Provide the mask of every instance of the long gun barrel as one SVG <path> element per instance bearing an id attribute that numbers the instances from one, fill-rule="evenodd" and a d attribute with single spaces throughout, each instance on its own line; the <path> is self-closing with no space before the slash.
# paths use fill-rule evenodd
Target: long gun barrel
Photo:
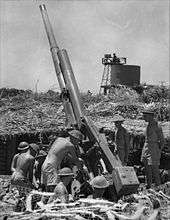
<path id="1" fill-rule="evenodd" d="M 56 42 L 52 28 L 50 23 L 45 5 L 40 5 L 40 8 L 47 35 L 48 38 L 53 59 L 56 72 L 61 89 L 65 87 L 68 91 L 70 101 L 71 105 L 70 108 L 72 108 L 76 121 L 80 128 L 84 127 L 83 128 L 89 138 L 92 142 L 96 142 L 101 146 L 102 139 L 96 127 L 90 119 L 84 116 L 83 112 L 83 108 L 81 104 L 80 94 L 79 91 L 74 75 L 68 55 L 66 50 L 64 49 L 60 50 L 59 47 Z M 111 152 L 108 146 L 103 146 L 102 144 L 102 149 L 108 158 L 112 168 L 117 166 L 120 164 Z M 64 82 L 63 81 L 61 75 L 63 76 Z M 59 64 L 58 62 L 59 59 Z"/>
<path id="2" fill-rule="evenodd" d="M 110 163 L 112 168 L 109 170 L 113 170 L 112 169 L 120 164 L 115 157 L 111 152 L 108 146 L 104 145 L 101 145 L 102 139 L 96 127 L 90 119 L 86 117 L 84 117 L 83 108 L 81 102 L 80 94 L 79 91 L 73 71 L 71 65 L 67 52 L 65 49 L 60 50 L 59 47 L 56 42 L 50 22 L 48 16 L 47 11 L 45 5 L 40 6 L 40 8 L 43 20 L 48 38 L 53 59 L 55 67 L 56 72 L 58 77 L 58 80 L 61 86 L 61 90 L 64 87 L 63 82 L 61 79 L 61 75 L 63 76 L 66 89 L 68 90 L 71 106 L 68 106 L 73 109 L 74 116 L 78 125 L 80 129 L 82 129 L 93 143 L 97 142 L 102 148 L 102 149 L 106 155 Z M 59 63 L 58 65 L 58 61 L 59 59 Z M 66 114 L 67 116 L 67 111 Z"/>
<path id="3" fill-rule="evenodd" d="M 66 50 L 64 49 L 60 50 L 55 39 L 54 35 L 53 30 L 50 23 L 45 5 L 40 5 L 40 9 L 45 27 L 50 46 L 50 48 L 52 55 L 55 68 L 58 79 L 60 86 L 61 89 L 66 88 L 66 89 L 69 93 L 68 92 L 68 97 L 71 104 L 68 108 L 68 104 L 67 107 L 67 115 L 69 109 L 70 113 L 69 113 L 76 121 L 80 128 L 81 124 L 81 118 L 83 115 L 82 111 L 82 106 L 80 100 L 80 95 L 73 72 L 69 58 Z M 61 75 L 61 71 L 64 81 L 64 83 L 63 83 Z M 65 82 L 65 86 L 64 88 L 64 84 Z M 59 59 L 59 64 L 58 62 Z"/>
<path id="4" fill-rule="evenodd" d="M 50 48 L 52 55 L 53 60 L 55 68 L 55 69 L 57 76 L 60 88 L 62 89 L 66 87 L 65 86 L 62 78 L 60 67 L 58 63 L 58 58 L 57 53 L 59 49 L 59 48 L 56 42 L 52 28 L 49 20 L 45 5 L 41 5 L 39 6 L 40 8 L 44 24 L 46 31 L 50 46 Z"/>
<path id="5" fill-rule="evenodd" d="M 50 46 L 50 48 L 54 64 L 56 74 L 61 91 L 64 92 L 66 88 L 65 87 L 64 79 L 63 78 L 60 67 L 58 61 L 58 56 L 57 54 L 59 50 L 59 48 L 55 39 L 53 31 L 49 20 L 45 5 L 41 5 L 39 6 L 42 16 L 42 17 L 46 31 Z M 62 100 L 64 108 L 65 113 L 69 124 L 76 124 L 76 120 L 74 115 L 73 110 L 68 98 L 67 99 L 66 95 L 62 95 Z"/>
<path id="6" fill-rule="evenodd" d="M 110 165 L 109 170 L 111 173 L 113 170 L 113 179 L 117 192 L 126 192 L 128 188 L 131 192 L 136 190 L 138 186 L 138 181 L 133 167 L 122 167 L 120 160 L 117 156 L 113 155 L 109 148 L 107 141 L 104 135 L 101 135 L 91 119 L 84 115 L 84 111 L 82 106 L 80 94 L 72 68 L 66 49 L 60 49 L 56 42 L 50 22 L 48 16 L 47 11 L 45 5 L 41 5 L 40 8 L 43 20 L 48 38 L 53 59 L 56 72 L 62 93 L 64 89 L 64 97 L 67 96 L 67 99 L 63 99 L 63 103 L 65 107 L 66 116 L 70 115 L 74 122 L 74 119 L 79 128 L 84 134 L 88 136 L 89 140 L 99 145 L 105 155 L 106 163 Z M 129 180 L 129 176 L 132 178 Z"/>

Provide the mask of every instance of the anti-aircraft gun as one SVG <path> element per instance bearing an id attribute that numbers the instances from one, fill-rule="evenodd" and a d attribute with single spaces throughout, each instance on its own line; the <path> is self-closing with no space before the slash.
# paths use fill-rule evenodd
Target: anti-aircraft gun
<path id="1" fill-rule="evenodd" d="M 93 143 L 97 144 L 101 149 L 109 165 L 108 172 L 112 173 L 112 177 L 116 190 L 118 194 L 126 194 L 135 192 L 139 184 L 138 180 L 133 167 L 123 167 L 118 157 L 112 154 L 108 146 L 107 140 L 103 134 L 100 134 L 97 128 L 89 117 L 85 116 L 83 106 L 81 102 L 81 98 L 79 90 L 72 68 L 66 49 L 60 49 L 58 45 L 54 36 L 53 30 L 51 25 L 49 19 L 45 5 L 40 5 L 40 9 L 50 46 L 52 56 L 57 77 L 61 91 L 61 95 L 62 101 L 67 119 L 70 124 L 77 126 L 88 139 Z"/>

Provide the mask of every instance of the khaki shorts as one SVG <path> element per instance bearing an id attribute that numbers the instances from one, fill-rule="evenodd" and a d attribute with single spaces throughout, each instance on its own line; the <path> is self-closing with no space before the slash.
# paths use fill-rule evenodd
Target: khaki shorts
<path id="1" fill-rule="evenodd" d="M 13 190 L 11 189 L 15 190 L 18 190 L 20 197 L 24 197 L 28 195 L 33 189 L 33 186 L 26 178 L 24 179 L 11 180 L 11 181 L 10 189 Z"/>
<path id="2" fill-rule="evenodd" d="M 11 184 L 14 185 L 23 187 L 28 188 L 33 188 L 33 186 L 31 182 L 25 177 L 20 173 L 18 172 L 14 172 L 11 177 Z"/>
<path id="3" fill-rule="evenodd" d="M 57 185 L 57 178 L 58 180 L 57 175 L 56 169 L 50 164 L 48 164 L 45 166 L 46 167 L 42 169 L 41 182 L 43 184 L 46 186 L 53 185 Z"/>

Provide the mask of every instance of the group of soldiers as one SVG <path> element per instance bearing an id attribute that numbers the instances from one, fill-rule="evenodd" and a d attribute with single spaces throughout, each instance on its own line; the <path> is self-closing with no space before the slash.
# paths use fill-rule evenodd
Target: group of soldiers
<path id="1" fill-rule="evenodd" d="M 21 142 L 18 147 L 18 153 L 13 158 L 11 166 L 12 175 L 11 178 L 11 185 L 26 187 L 33 189 L 37 189 L 48 192 L 54 192 L 54 196 L 49 197 L 48 203 L 58 199 L 62 202 L 68 202 L 70 199 L 70 193 L 73 200 L 80 194 L 92 198 L 103 198 L 105 190 L 109 187 L 109 183 L 103 174 L 107 172 L 107 165 L 102 157 L 99 147 L 94 144 L 91 147 L 87 140 L 84 140 L 84 135 L 78 130 L 72 130 L 68 132 L 68 137 L 64 137 L 60 134 L 52 143 L 48 152 L 39 149 L 38 145 L 34 143 L 30 144 L 26 142 Z M 143 116 L 144 120 L 148 123 L 145 134 L 145 141 L 142 152 L 141 160 L 145 168 L 146 179 L 147 183 L 146 187 L 150 189 L 153 179 L 157 187 L 161 184 L 159 168 L 161 152 L 164 146 L 164 139 L 161 127 L 159 126 L 154 117 L 154 112 L 150 111 L 144 111 Z M 113 153 L 118 155 L 123 166 L 128 165 L 128 159 L 130 144 L 128 132 L 123 126 L 124 118 L 119 115 L 114 115 L 115 133 L 113 140 L 111 140 L 113 144 L 110 148 Z"/>

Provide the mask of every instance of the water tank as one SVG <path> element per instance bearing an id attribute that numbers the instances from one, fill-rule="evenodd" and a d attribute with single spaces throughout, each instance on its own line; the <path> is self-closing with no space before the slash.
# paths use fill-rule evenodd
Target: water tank
<path id="1" fill-rule="evenodd" d="M 140 66 L 134 65 L 130 65 L 112 64 L 111 67 L 111 79 L 110 77 L 111 86 L 119 84 L 129 86 L 135 86 L 140 84 Z"/>

